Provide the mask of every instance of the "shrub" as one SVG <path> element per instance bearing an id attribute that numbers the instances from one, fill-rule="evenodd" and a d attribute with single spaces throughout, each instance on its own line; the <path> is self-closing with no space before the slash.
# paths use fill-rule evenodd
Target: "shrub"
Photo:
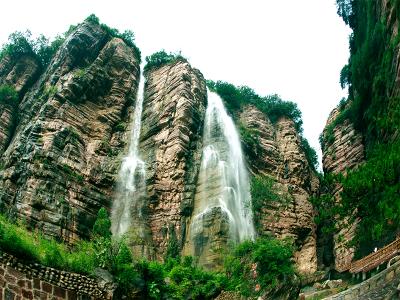
<path id="1" fill-rule="evenodd" d="M 18 104 L 18 95 L 14 88 L 8 85 L 1 85 L 0 88 L 0 104 L 11 105 L 9 106 L 16 107 Z"/>
<path id="2" fill-rule="evenodd" d="M 179 53 L 168 53 L 164 51 L 166 50 L 162 50 L 157 52 L 156 52 L 151 55 L 146 57 L 146 64 L 144 68 L 145 72 L 153 68 L 158 68 L 164 65 L 175 62 L 179 60 L 187 60 L 181 55 L 180 51 Z"/>
<path id="3" fill-rule="evenodd" d="M 255 241 L 246 241 L 236 247 L 233 253 L 226 258 L 225 266 L 229 281 L 229 289 L 239 291 L 243 296 L 250 297 L 255 297 L 260 296 L 267 291 L 277 289 L 280 284 L 284 284 L 290 286 L 291 282 L 295 277 L 295 271 L 292 260 L 294 249 L 290 241 L 283 241 L 271 238 L 260 238 Z"/>
<path id="4" fill-rule="evenodd" d="M 98 237 L 109 238 L 111 237 L 111 221 L 108 215 L 108 214 L 107 210 L 103 207 L 98 211 L 97 218 L 94 224 L 92 233 L 94 237 Z"/>
<path id="5" fill-rule="evenodd" d="M 32 56 L 37 58 L 43 68 L 46 68 L 49 64 L 52 58 L 60 46 L 63 42 L 65 38 L 62 36 L 58 36 L 51 42 L 43 35 L 41 35 L 35 40 L 31 38 L 31 32 L 27 31 L 23 32 L 17 31 L 9 35 L 7 43 L 3 45 L 0 51 L 0 60 L 5 56 L 9 56 L 13 59 L 17 59 L 22 56 L 27 55 Z"/>

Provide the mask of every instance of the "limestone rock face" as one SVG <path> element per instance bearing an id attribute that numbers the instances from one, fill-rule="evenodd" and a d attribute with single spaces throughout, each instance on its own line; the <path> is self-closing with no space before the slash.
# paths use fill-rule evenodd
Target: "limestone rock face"
<path id="1" fill-rule="evenodd" d="M 362 135 L 355 130 L 353 125 L 348 119 L 333 128 L 333 137 L 330 143 L 325 142 L 323 149 L 323 167 L 325 173 L 342 174 L 346 175 L 347 171 L 354 169 L 359 165 L 364 162 L 364 148 Z M 350 241 L 354 238 L 357 225 L 356 223 L 348 224 L 348 220 L 341 220 L 340 224 L 341 230 L 334 235 L 334 242 L 333 249 L 335 269 L 340 272 L 347 270 L 354 256 L 355 249 L 346 247 L 346 243 Z M 330 115 L 323 133 L 324 140 L 328 140 L 327 133 L 327 127 L 332 124 L 339 114 L 339 110 L 335 108 Z M 340 202 L 340 193 L 342 188 L 339 184 L 332 193 L 336 200 Z"/>
<path id="2" fill-rule="evenodd" d="M 0 173 L 0 206 L 2 211 L 21 219 L 25 219 L 32 228 L 40 228 L 47 234 L 71 242 L 88 235 L 98 210 L 102 206 L 110 207 L 113 186 L 124 146 L 124 136 L 117 128 L 129 119 L 129 108 L 135 100 L 139 75 L 139 56 L 119 38 L 111 38 L 100 26 L 84 21 L 67 38 L 54 57 L 46 71 L 26 94 L 18 107 L 19 122 L 12 140 L 1 158 L 4 168 Z"/>
<path id="3" fill-rule="evenodd" d="M 148 221 L 152 236 L 156 257 L 161 258 L 165 253 L 171 240 L 176 240 L 180 246 L 184 241 L 185 220 L 192 213 L 195 185 L 200 162 L 202 130 L 206 105 L 206 87 L 204 78 L 198 70 L 194 69 L 185 61 L 180 61 L 156 69 L 150 70 L 145 75 L 147 79 L 143 107 L 141 140 L 140 144 L 141 156 L 146 163 L 147 169 L 146 173 L 148 196 Z"/>
<path id="4" fill-rule="evenodd" d="M 253 106 L 247 106 L 240 115 L 240 120 L 245 127 L 254 131 L 258 137 L 261 152 L 255 160 L 249 163 L 253 173 L 266 175 L 274 179 L 276 183 L 274 187 L 278 193 L 283 195 L 286 200 L 281 202 L 273 201 L 262 207 L 259 231 L 264 234 L 272 234 L 279 238 L 292 237 L 298 248 L 295 254 L 295 259 L 298 269 L 302 273 L 312 273 L 317 270 L 316 239 L 313 208 L 308 198 L 318 189 L 319 183 L 314 171 L 310 167 L 301 146 L 300 138 L 291 119 L 281 118 L 274 124 L 260 111 Z"/>
<path id="5" fill-rule="evenodd" d="M 0 62 L 0 85 L 7 85 L 13 87 L 18 94 L 20 99 L 23 97 L 27 89 L 32 85 L 39 75 L 40 71 L 39 64 L 34 56 L 25 55 L 14 59 L 9 56 L 5 56 Z M 11 140 L 16 121 L 16 107 L 18 103 L 14 105 L 0 103 L 0 155 L 1 155 Z"/>

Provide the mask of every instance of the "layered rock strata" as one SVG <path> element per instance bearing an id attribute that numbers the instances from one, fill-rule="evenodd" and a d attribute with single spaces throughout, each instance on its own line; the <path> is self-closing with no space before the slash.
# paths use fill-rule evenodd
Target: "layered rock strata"
<path id="1" fill-rule="evenodd" d="M 339 109 L 335 108 L 331 113 L 328 119 L 323 135 L 325 141 L 323 149 L 323 165 L 324 173 L 341 174 L 346 175 L 348 171 L 353 169 L 364 162 L 364 148 L 362 135 L 356 131 L 353 124 L 348 120 L 335 126 L 332 131 L 333 137 L 330 138 L 333 142 L 326 142 L 329 140 L 327 128 L 333 123 L 340 113 Z M 354 256 L 355 250 L 353 247 L 348 247 L 346 244 L 354 238 L 357 225 L 356 223 L 350 223 L 347 218 L 338 223 L 339 232 L 334 235 L 333 243 L 334 265 L 335 269 L 340 272 L 344 271 L 348 269 Z M 341 185 L 337 185 L 332 193 L 336 200 L 340 202 L 340 193 L 342 189 Z"/>
<path id="2" fill-rule="evenodd" d="M 314 273 L 317 269 L 316 244 L 316 230 L 313 207 L 309 201 L 309 197 L 318 190 L 319 183 L 314 170 L 309 165 L 301 145 L 301 141 L 293 121 L 285 117 L 281 118 L 273 125 L 266 115 L 253 106 L 248 106 L 240 113 L 240 121 L 246 128 L 251 130 L 258 139 L 259 149 L 258 157 L 249 163 L 254 174 L 268 176 L 275 181 L 274 188 L 281 197 L 282 201 L 272 201 L 264 204 L 262 208 L 259 232 L 266 235 L 271 234 L 279 238 L 289 237 L 294 239 L 297 250 L 295 254 L 296 265 L 301 273 Z"/>
<path id="3" fill-rule="evenodd" d="M 146 172 L 148 196 L 148 221 L 152 236 L 156 257 L 161 259 L 170 247 L 177 243 L 178 248 L 183 245 L 186 220 L 191 214 L 193 207 L 194 192 L 200 160 L 202 130 L 206 105 L 206 88 L 205 81 L 201 73 L 192 67 L 184 59 L 155 69 L 149 70 L 146 74 L 145 96 L 143 106 L 141 141 L 140 143 L 141 155 L 147 166 Z"/>
<path id="4" fill-rule="evenodd" d="M 32 55 L 24 55 L 19 57 L 13 58 L 10 56 L 5 56 L 0 62 L 0 86 L 8 86 L 13 88 L 18 94 L 19 98 L 23 97 L 28 88 L 32 85 L 39 75 L 40 71 L 40 66 L 36 58 Z M 10 142 L 17 122 L 17 111 L 18 101 L 15 103 L 2 103 L 0 100 L 0 155 L 2 154 Z"/>
<path id="5" fill-rule="evenodd" d="M 139 74 L 139 58 L 137 53 L 120 39 L 113 38 L 98 25 L 84 21 L 68 37 L 55 55 L 46 71 L 26 94 L 21 101 L 18 108 L 18 123 L 12 141 L 1 158 L 4 168 L 0 173 L 0 206 L 2 211 L 19 219 L 23 219 L 33 228 L 40 228 L 48 235 L 71 242 L 81 237 L 88 236 L 98 209 L 103 206 L 110 207 L 114 181 L 117 173 L 125 139 L 123 132 L 128 120 L 128 111 L 136 96 Z"/>

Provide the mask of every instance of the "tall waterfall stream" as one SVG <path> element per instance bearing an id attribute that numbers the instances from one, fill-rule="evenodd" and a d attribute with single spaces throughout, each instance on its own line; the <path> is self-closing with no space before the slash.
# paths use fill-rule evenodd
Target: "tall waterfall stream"
<path id="1" fill-rule="evenodd" d="M 198 203 L 195 203 L 194 215 L 191 222 L 190 229 L 192 239 L 199 235 L 201 235 L 204 229 L 204 218 L 214 210 L 217 209 L 221 210 L 222 217 L 227 218 L 229 226 L 229 238 L 234 242 L 240 242 L 247 239 L 254 239 L 255 235 L 251 205 L 250 187 L 248 175 L 244 161 L 239 135 L 232 119 L 227 113 L 221 99 L 218 94 L 207 90 L 208 94 L 208 103 L 206 111 L 205 122 L 203 136 L 203 149 L 202 158 L 199 175 L 199 183 L 202 187 L 199 191 Z"/>
<path id="2" fill-rule="evenodd" d="M 117 196 L 113 203 L 111 218 L 112 222 L 112 232 L 114 236 L 120 236 L 128 232 L 132 223 L 132 218 L 140 218 L 141 209 L 137 209 L 139 199 L 144 196 L 146 187 L 145 176 L 145 163 L 140 159 L 138 147 L 141 129 L 141 121 L 143 105 L 145 79 L 141 70 L 140 80 L 138 90 L 137 99 L 134 110 L 128 153 L 122 162 L 118 177 L 117 192 Z M 135 216 L 131 213 L 140 214 Z"/>

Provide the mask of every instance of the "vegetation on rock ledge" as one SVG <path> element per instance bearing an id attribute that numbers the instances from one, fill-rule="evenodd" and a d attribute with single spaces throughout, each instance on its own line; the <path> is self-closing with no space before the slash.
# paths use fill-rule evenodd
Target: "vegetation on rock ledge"
<path id="1" fill-rule="evenodd" d="M 357 255 L 362 256 L 368 254 L 377 246 L 381 246 L 393 240 L 400 230 L 400 206 L 398 200 L 400 196 L 400 140 L 400 101 L 398 85 L 396 79 L 397 73 L 398 47 L 400 43 L 400 35 L 394 34 L 396 26 L 394 22 L 400 18 L 400 0 L 387 1 L 386 6 L 382 6 L 381 1 L 337 0 L 338 13 L 353 30 L 350 39 L 350 56 L 348 64 L 344 66 L 340 75 L 340 82 L 342 87 L 349 86 L 349 96 L 345 104 L 340 106 L 340 114 L 333 123 L 325 129 L 325 133 L 321 138 L 321 144 L 323 148 L 334 141 L 333 128 L 348 119 L 362 135 L 366 151 L 366 162 L 356 169 L 350 171 L 345 178 L 338 176 L 338 182 L 342 183 L 341 203 L 334 203 L 328 195 L 325 200 L 332 202 L 332 207 L 325 205 L 328 211 L 327 215 L 332 215 L 337 212 L 343 217 L 350 216 L 354 218 L 360 218 L 356 236 L 352 243 L 357 246 Z"/>
<path id="2" fill-rule="evenodd" d="M 294 122 L 296 130 L 299 135 L 301 142 L 301 146 L 305 154 L 310 167 L 316 170 L 318 166 L 318 158 L 316 152 L 309 144 L 303 135 L 302 120 L 301 112 L 296 103 L 289 101 L 284 101 L 276 94 L 263 97 L 256 94 L 253 89 L 246 86 L 237 87 L 229 83 L 221 81 L 214 82 L 209 80 L 207 84 L 209 88 L 219 94 L 219 96 L 223 99 L 228 112 L 236 119 L 239 112 L 246 105 L 253 105 L 266 115 L 272 123 L 276 123 L 281 117 L 286 117 L 290 119 Z M 257 136 L 251 136 L 251 132 L 242 130 L 241 133 L 245 133 L 244 138 L 252 143 L 247 148 L 253 149 L 253 153 L 257 153 L 257 149 L 254 147 Z"/>
<path id="3" fill-rule="evenodd" d="M 146 64 L 144 68 L 145 72 L 151 69 L 155 68 L 159 68 L 164 65 L 172 63 L 181 60 L 187 61 L 186 60 L 179 51 L 179 53 L 168 53 L 164 51 L 166 50 L 162 50 L 157 52 L 156 52 L 151 55 L 146 57 Z"/>

